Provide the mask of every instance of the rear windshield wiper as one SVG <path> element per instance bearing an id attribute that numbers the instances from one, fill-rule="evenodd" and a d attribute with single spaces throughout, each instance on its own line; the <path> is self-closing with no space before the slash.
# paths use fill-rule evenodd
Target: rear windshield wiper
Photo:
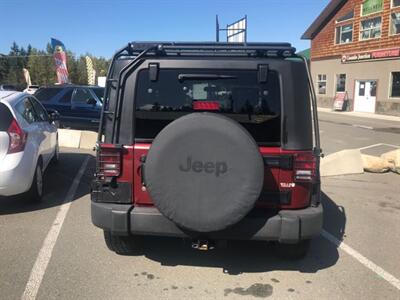
<path id="1" fill-rule="evenodd" d="M 204 79 L 209 80 L 230 79 L 234 79 L 237 78 L 236 76 L 228 75 L 208 74 L 180 74 L 178 75 L 178 79 L 179 81 L 192 80 L 200 80 Z"/>

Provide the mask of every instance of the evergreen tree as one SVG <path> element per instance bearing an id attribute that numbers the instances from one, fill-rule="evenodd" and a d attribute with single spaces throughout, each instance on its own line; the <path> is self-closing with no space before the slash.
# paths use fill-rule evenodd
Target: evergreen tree
<path id="1" fill-rule="evenodd" d="M 19 47 L 16 43 L 17 42 L 13 42 L 8 57 L 8 73 L 5 81 L 8 83 L 15 85 L 19 87 L 23 86 L 25 81 L 23 75 L 22 71 L 23 65 L 23 57 L 21 57 L 21 51 Z"/>
<path id="2" fill-rule="evenodd" d="M 1 54 L 0 59 L 0 84 L 2 83 L 6 83 L 7 77 L 8 77 L 9 69 L 8 61 L 7 56 L 2 56 Z"/>
<path id="3" fill-rule="evenodd" d="M 76 83 L 78 82 L 78 68 L 76 59 L 74 53 L 70 52 L 72 51 L 67 51 L 67 67 L 69 74 L 69 78 L 70 82 L 75 84 Z"/>
<path id="4" fill-rule="evenodd" d="M 98 58 L 94 57 L 92 58 L 94 66 L 94 67 L 96 71 L 96 76 L 106 76 L 107 74 L 110 62 L 110 61 L 104 58 L 105 57 L 100 57 Z"/>
<path id="5" fill-rule="evenodd" d="M 34 48 L 29 44 L 26 48 L 20 47 L 14 42 L 10 49 L 9 55 L 0 56 L 0 84 L 8 83 L 16 85 L 23 89 L 26 85 L 22 69 L 27 68 L 30 73 L 32 84 L 45 85 L 51 85 L 57 82 L 56 74 L 53 55 L 53 50 L 49 42 L 46 46 L 46 50 L 42 50 Z M 85 55 L 77 57 L 72 51 L 67 51 L 67 65 L 70 83 L 87 85 L 88 80 Z M 88 54 L 92 58 L 93 66 L 96 71 L 96 76 L 106 76 L 110 61 L 102 57 L 98 58 Z"/>

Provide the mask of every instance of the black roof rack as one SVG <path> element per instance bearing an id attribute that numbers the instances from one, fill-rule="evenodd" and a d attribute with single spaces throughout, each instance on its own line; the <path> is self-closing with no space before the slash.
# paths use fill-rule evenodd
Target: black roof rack
<path id="1" fill-rule="evenodd" d="M 117 51 L 113 57 L 107 74 L 113 74 L 115 63 L 119 58 L 129 57 L 133 59 L 119 71 L 118 78 L 108 78 L 106 86 L 103 107 L 103 111 L 101 115 L 98 136 L 98 141 L 101 141 L 104 120 L 104 115 L 111 115 L 112 123 L 112 130 L 111 141 L 118 143 L 118 137 L 119 126 L 116 121 L 120 118 L 121 106 L 120 96 L 124 87 L 121 83 L 132 68 L 143 58 L 149 56 L 220 56 L 224 57 L 228 56 L 237 57 L 277 57 L 281 58 L 294 57 L 299 57 L 295 54 L 296 50 L 290 43 L 236 43 L 214 42 L 160 42 L 155 41 L 151 42 L 132 42 Z M 108 99 L 110 88 L 116 89 L 116 101 L 112 108 L 108 108 Z M 116 86 L 112 85 L 116 82 Z"/>
<path id="2" fill-rule="evenodd" d="M 146 50 L 153 49 L 153 50 L 146 52 L 148 56 L 221 56 L 232 56 L 277 57 L 290 57 L 295 55 L 296 49 L 289 43 L 259 43 L 255 42 L 251 43 L 236 43 L 214 42 L 157 42 L 159 41 L 143 42 L 138 41 L 136 42 L 132 42 L 116 53 L 118 57 L 125 56 L 135 56 Z"/>

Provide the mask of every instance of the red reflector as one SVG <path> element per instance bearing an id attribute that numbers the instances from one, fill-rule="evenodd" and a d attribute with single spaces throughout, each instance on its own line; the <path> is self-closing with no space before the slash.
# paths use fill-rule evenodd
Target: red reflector
<path id="1" fill-rule="evenodd" d="M 20 152 L 24 150 L 27 138 L 27 133 L 24 132 L 19 125 L 15 119 L 13 119 L 7 131 L 7 133 L 9 136 L 9 141 L 8 154 Z"/>
<path id="2" fill-rule="evenodd" d="M 192 105 L 194 110 L 219 110 L 220 108 L 220 104 L 216 101 L 194 101 Z"/>

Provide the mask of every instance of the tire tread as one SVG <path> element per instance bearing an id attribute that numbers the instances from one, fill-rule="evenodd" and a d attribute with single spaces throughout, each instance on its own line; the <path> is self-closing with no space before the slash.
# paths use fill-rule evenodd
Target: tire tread
<path id="1" fill-rule="evenodd" d="M 139 247 L 139 237 L 127 236 L 120 236 L 112 234 L 110 231 L 104 230 L 104 236 L 105 242 L 109 250 L 116 252 L 117 254 L 124 255 L 133 255 L 138 253 Z"/>

